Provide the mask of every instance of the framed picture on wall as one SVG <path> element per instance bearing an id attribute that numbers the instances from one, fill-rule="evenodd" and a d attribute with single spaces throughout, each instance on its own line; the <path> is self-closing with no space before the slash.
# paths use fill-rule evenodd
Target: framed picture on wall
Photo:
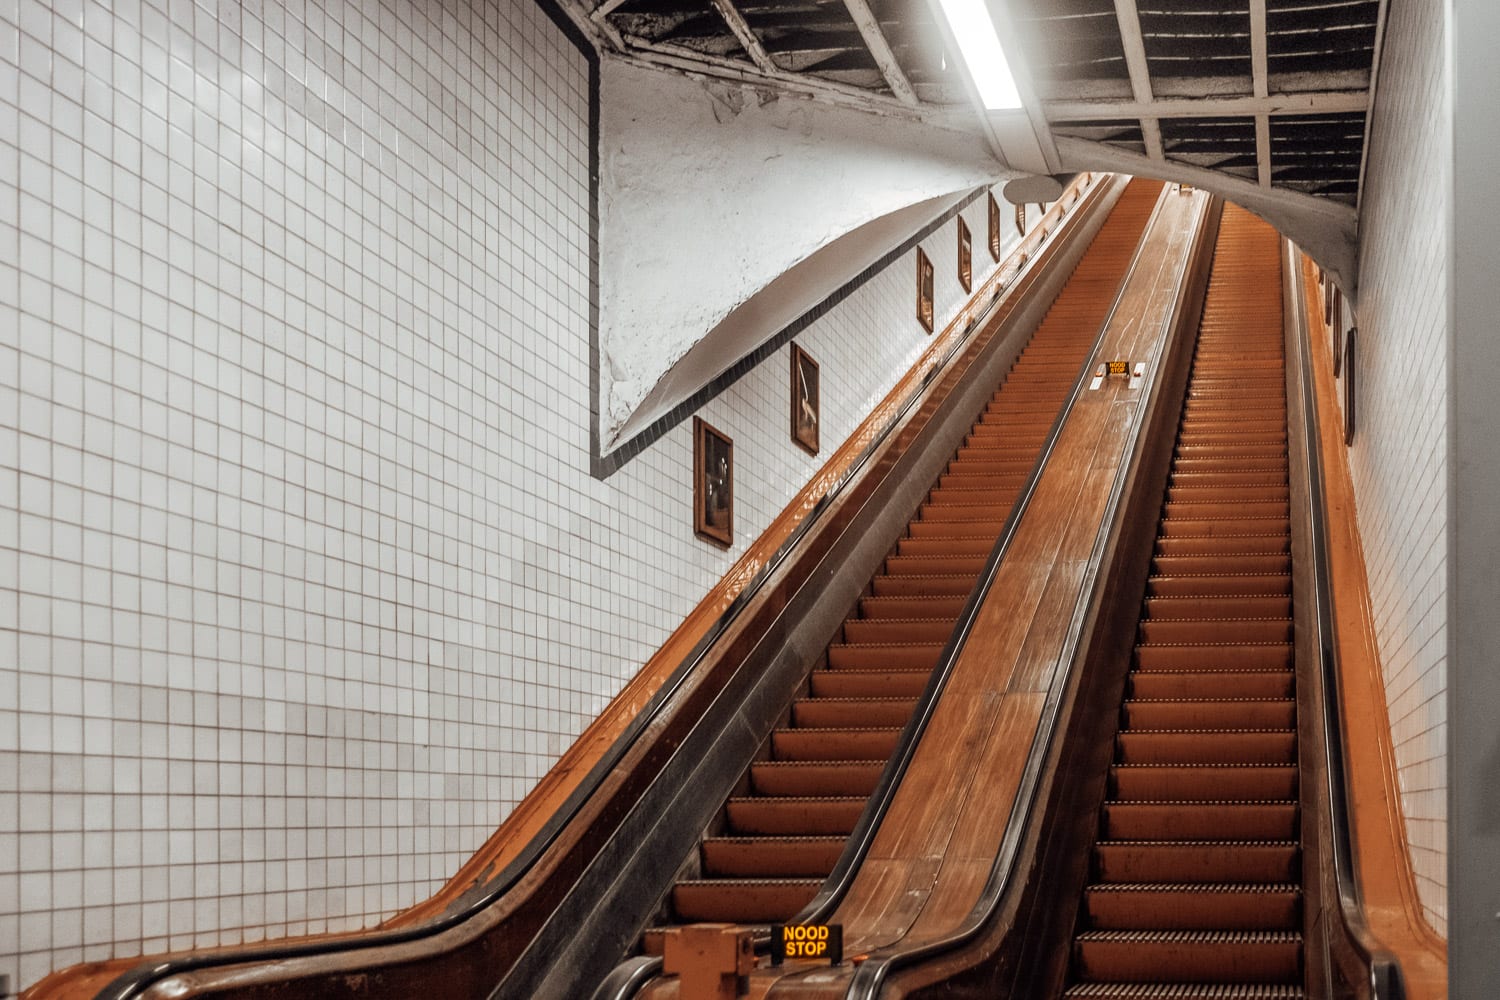
<path id="1" fill-rule="evenodd" d="M 958 259 L 958 279 L 965 292 L 972 292 L 972 242 L 970 230 L 961 215 L 957 219 Z"/>
<path id="2" fill-rule="evenodd" d="M 1355 370 L 1357 335 L 1357 328 L 1351 327 L 1344 336 L 1343 347 L 1343 389 L 1344 443 L 1351 446 L 1356 428 L 1356 385 Z"/>
<path id="3" fill-rule="evenodd" d="M 1341 293 L 1336 289 L 1331 289 L 1328 299 L 1328 304 L 1326 311 L 1333 347 L 1334 360 L 1333 371 L 1336 379 L 1342 376 L 1343 343 L 1343 331 L 1342 300 Z"/>
<path id="4" fill-rule="evenodd" d="M 934 331 L 935 323 L 934 300 L 934 272 L 932 263 L 921 247 L 917 247 L 917 318 L 924 328 L 930 333 Z"/>
<path id="5" fill-rule="evenodd" d="M 731 439 L 698 417 L 694 417 L 694 534 L 725 547 L 732 544 L 733 495 L 733 447 Z"/>
<path id="6" fill-rule="evenodd" d="M 820 399 L 819 366 L 807 353 L 794 343 L 791 348 L 791 418 L 790 422 L 792 439 L 811 454 L 819 452 Z"/>
<path id="7" fill-rule="evenodd" d="M 1016 228 L 1019 234 L 1024 235 L 1026 230 L 1026 207 L 1024 203 L 1014 205 L 1014 220 Z"/>
<path id="8" fill-rule="evenodd" d="M 1001 234 L 1001 219 L 999 203 L 991 192 L 988 196 L 988 245 L 990 254 L 996 263 L 1000 262 L 1002 245 Z"/>

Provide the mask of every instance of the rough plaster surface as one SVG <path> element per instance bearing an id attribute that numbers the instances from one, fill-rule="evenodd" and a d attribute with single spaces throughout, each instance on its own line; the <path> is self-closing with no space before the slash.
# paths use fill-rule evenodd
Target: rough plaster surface
<path id="1" fill-rule="evenodd" d="M 1256 184 L 1220 172 L 1169 161 L 1157 161 L 1100 143 L 1071 137 L 1058 137 L 1057 145 L 1067 171 L 1103 170 L 1186 183 L 1215 193 L 1261 216 L 1298 244 L 1323 267 L 1352 298 L 1357 296 L 1356 233 L 1356 213 L 1348 206 L 1296 192 L 1261 188 Z"/>
<path id="2" fill-rule="evenodd" d="M 684 355 L 767 285 L 853 230 L 917 203 L 957 194 L 1009 176 L 975 135 L 798 100 L 773 98 L 751 88 L 701 81 L 605 59 L 601 77 L 600 221 L 600 435 L 602 451 L 609 451 L 629 432 L 679 402 L 709 379 L 675 379 L 670 392 L 651 393 Z M 743 323 L 717 345 L 723 368 L 778 329 Z M 861 261 L 838 258 L 839 282 L 866 266 L 910 234 L 908 230 L 883 244 L 871 239 Z M 650 413 L 640 409 L 650 395 Z"/>

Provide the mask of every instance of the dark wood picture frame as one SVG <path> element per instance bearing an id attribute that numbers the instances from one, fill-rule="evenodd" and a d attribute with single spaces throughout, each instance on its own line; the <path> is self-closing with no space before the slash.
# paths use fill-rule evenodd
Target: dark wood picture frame
<path id="1" fill-rule="evenodd" d="M 1348 446 L 1352 444 L 1356 427 L 1356 380 L 1355 373 L 1357 334 L 1357 327 L 1350 327 L 1343 337 L 1343 389 L 1344 443 Z"/>
<path id="2" fill-rule="evenodd" d="M 701 419 L 694 417 L 694 531 L 696 535 L 726 548 L 732 544 L 733 507 L 733 444 L 731 439 Z"/>
<path id="3" fill-rule="evenodd" d="M 1001 259 L 1002 249 L 1001 218 L 999 204 L 992 191 L 988 196 L 988 248 L 994 262 L 998 263 Z"/>
<path id="4" fill-rule="evenodd" d="M 966 293 L 972 292 L 973 277 L 972 254 L 972 239 L 970 230 L 962 216 L 957 216 L 958 265 L 957 270 L 960 284 Z"/>
<path id="5" fill-rule="evenodd" d="M 934 292 L 934 271 L 932 263 L 922 248 L 918 246 L 916 255 L 917 269 L 917 319 L 929 334 L 935 330 Z"/>
<path id="6" fill-rule="evenodd" d="M 1024 203 L 1014 205 L 1014 221 L 1019 235 L 1024 236 L 1026 229 L 1026 207 Z"/>
<path id="7" fill-rule="evenodd" d="M 816 455 L 819 450 L 820 406 L 820 372 L 818 363 L 794 342 L 791 346 L 790 383 L 790 432 L 793 441 L 811 454 Z"/>
<path id="8" fill-rule="evenodd" d="M 1342 328 L 1343 323 L 1341 294 L 1334 288 L 1329 297 L 1329 305 L 1327 309 L 1330 337 L 1333 347 L 1334 360 L 1333 371 L 1335 378 L 1341 377 L 1342 371 L 1344 332 Z"/>

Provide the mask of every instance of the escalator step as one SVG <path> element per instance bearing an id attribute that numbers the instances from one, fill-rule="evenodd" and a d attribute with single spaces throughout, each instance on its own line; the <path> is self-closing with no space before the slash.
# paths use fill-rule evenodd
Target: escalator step
<path id="1" fill-rule="evenodd" d="M 1170 500 L 1164 505 L 1164 513 L 1167 520 L 1221 519 L 1226 516 L 1243 517 L 1271 517 L 1283 519 L 1288 518 L 1289 506 L 1288 500 L 1267 500 L 1217 501 L 1200 500 L 1196 501 Z"/>
<path id="2" fill-rule="evenodd" d="M 897 544 L 897 553 L 902 556 L 926 556 L 955 557 L 972 556 L 987 557 L 995 544 L 994 535 L 984 536 L 945 538 L 902 538 Z"/>
<path id="3" fill-rule="evenodd" d="M 959 574 L 917 576 L 894 576 L 882 574 L 872 580 L 872 591 L 877 598 L 896 597 L 922 597 L 958 596 L 965 599 L 972 590 L 976 579 L 975 575 Z"/>
<path id="4" fill-rule="evenodd" d="M 964 575 L 973 581 L 984 568 L 989 554 L 987 550 L 982 553 L 956 557 L 949 555 L 902 555 L 888 556 L 884 565 L 884 575 L 895 577 L 946 575 Z"/>
<path id="5" fill-rule="evenodd" d="M 1165 517 L 1160 524 L 1160 538 L 1200 538 L 1215 539 L 1226 537 L 1285 535 L 1289 530 L 1289 520 L 1284 516 L 1258 516 L 1246 515 L 1204 518 L 1181 518 Z"/>
<path id="6" fill-rule="evenodd" d="M 1295 685 L 1294 675 L 1290 669 L 1280 670 L 1170 670 L 1133 672 L 1129 678 L 1129 693 L 1132 698 L 1141 699 L 1213 698 L 1285 698 L 1293 696 Z"/>
<path id="7" fill-rule="evenodd" d="M 781 729 L 773 732 L 771 740 L 773 754 L 777 760 L 812 760 L 827 761 L 888 759 L 896 746 L 901 730 L 897 727 L 880 728 L 804 729 Z"/>
<path id="8" fill-rule="evenodd" d="M 853 644 L 836 643 L 828 647 L 829 667 L 836 670 L 847 669 L 863 670 L 882 669 L 920 669 L 930 672 L 937 662 L 943 648 L 943 643 L 909 643 Z"/>
<path id="9" fill-rule="evenodd" d="M 912 618 L 908 619 L 852 619 L 844 621 L 843 630 L 845 642 L 853 644 L 880 643 L 944 643 L 953 631 L 953 620 L 949 618 Z"/>
<path id="10" fill-rule="evenodd" d="M 1105 840 L 1288 840 L 1297 837 L 1298 807 L 1296 801 L 1242 802 L 1106 802 L 1102 810 Z"/>
<path id="11" fill-rule="evenodd" d="M 1099 881 L 1120 882 L 1162 881 L 1215 883 L 1229 881 L 1291 882 L 1300 877 L 1300 848 L 1295 840 L 1212 841 L 1200 840 L 1113 840 L 1096 843 L 1093 853 L 1094 872 Z"/>
<path id="12" fill-rule="evenodd" d="M 1294 729 L 1296 719 L 1296 705 L 1293 699 L 1232 698 L 1228 699 L 1129 699 L 1124 704 L 1125 728 L 1133 731 L 1146 730 L 1181 730 Z"/>
<path id="13" fill-rule="evenodd" d="M 673 908 L 678 919 L 683 922 L 763 923 L 784 920 L 811 902 L 823 882 L 818 878 L 802 879 L 751 879 L 695 880 L 678 882 L 672 892 Z"/>
<path id="14" fill-rule="evenodd" d="M 1290 670 L 1292 666 L 1293 648 L 1290 642 L 1278 643 L 1272 642 L 1256 644 L 1141 644 L 1135 648 L 1135 664 L 1139 670 L 1201 670 L 1210 665 L 1223 670 Z"/>
<path id="15" fill-rule="evenodd" d="M 925 688 L 932 673 L 926 669 L 911 670 L 817 670 L 810 675 L 810 691 L 816 697 L 844 698 L 853 697 L 918 697 Z"/>
<path id="16" fill-rule="evenodd" d="M 1272 983 L 1300 978 L 1301 934 L 1287 931 L 1153 931 L 1089 931 L 1078 936 L 1075 946 L 1075 964 L 1083 979 L 1120 982 L 1148 982 L 1161 979 L 1163 970 L 1169 970 L 1174 980 L 1182 982 Z"/>
<path id="17" fill-rule="evenodd" d="M 1278 984 L 1203 984 L 1181 983 L 1084 983 L 1068 988 L 1062 996 L 1067 1000 L 1304 1000 L 1305 994 L 1301 987 Z"/>
<path id="18" fill-rule="evenodd" d="M 1292 883 L 1203 883 L 1151 882 L 1147 883 L 1100 883 L 1087 887 L 1084 894 L 1084 919 L 1096 930 L 1148 927 L 1159 930 L 1294 930 L 1299 925 L 1301 890 Z"/>
<path id="19" fill-rule="evenodd" d="M 1202 593 L 1191 595 L 1151 597 L 1144 605 L 1150 619 L 1175 620 L 1230 618 L 1290 619 L 1292 610 L 1290 594 L 1250 595 L 1212 595 Z"/>
<path id="20" fill-rule="evenodd" d="M 816 698 L 795 700 L 792 707 L 792 721 L 794 726 L 808 729 L 831 728 L 896 727 L 904 726 L 916 704 L 915 699 L 898 698 L 857 697 L 853 698 Z"/>
<path id="21" fill-rule="evenodd" d="M 1209 574 L 1262 575 L 1290 575 L 1290 554 L 1285 552 L 1253 553 L 1223 553 L 1211 555 L 1186 555 L 1158 554 L 1153 561 L 1154 575 L 1186 577 Z"/>
<path id="22" fill-rule="evenodd" d="M 1227 486 L 1221 485 L 1175 485 L 1168 488 L 1168 502 L 1193 502 L 1218 503 L 1245 500 L 1257 502 L 1272 501 L 1289 501 L 1289 488 L 1284 484 Z"/>
<path id="23" fill-rule="evenodd" d="M 1298 769 L 1291 765 L 1259 765 L 1235 762 L 1227 764 L 1116 764 L 1110 769 L 1110 796 L 1115 801 L 1223 800 L 1236 801 L 1291 800 L 1298 795 Z"/>
<path id="24" fill-rule="evenodd" d="M 736 834 L 795 835 L 848 835 L 853 829 L 865 805 L 866 796 L 808 797 L 733 797 L 725 804 L 730 830 Z"/>
<path id="25" fill-rule="evenodd" d="M 1266 573 L 1220 574 L 1158 575 L 1151 577 L 1148 583 L 1148 596 L 1155 599 L 1168 599 L 1180 597 L 1241 597 L 1246 596 L 1289 595 L 1291 584 L 1290 574 Z"/>
<path id="26" fill-rule="evenodd" d="M 862 598 L 859 605 L 861 616 L 867 620 L 890 619 L 923 619 L 938 618 L 955 619 L 964 606 L 972 581 L 962 593 L 944 595 L 928 593 L 899 596 L 875 596 Z"/>
<path id="27" fill-rule="evenodd" d="M 1287 764 L 1296 762 L 1296 733 L 1294 729 L 1276 730 L 1244 730 L 1218 729 L 1189 731 L 1173 730 L 1125 730 L 1118 733 L 1116 739 L 1117 762 L 1128 764 Z"/>
<path id="28" fill-rule="evenodd" d="M 1208 556 L 1229 557 L 1284 554 L 1289 550 L 1289 537 L 1284 533 L 1267 534 L 1209 535 L 1164 535 L 1157 538 L 1154 554 L 1159 557 L 1188 556 Z M 1225 563 L 1220 563 L 1221 570 L 1228 567 Z"/>
<path id="29" fill-rule="evenodd" d="M 844 848 L 846 837 L 834 835 L 830 836 L 772 837 L 709 837 L 700 844 L 704 874 L 725 878 L 755 878 L 770 873 L 784 877 L 794 876 L 825 877 L 832 870 Z"/>
<path id="30" fill-rule="evenodd" d="M 873 791 L 886 764 L 878 760 L 856 760 L 852 761 L 763 761 L 750 765 L 751 790 L 759 796 L 819 797 L 866 796 Z"/>

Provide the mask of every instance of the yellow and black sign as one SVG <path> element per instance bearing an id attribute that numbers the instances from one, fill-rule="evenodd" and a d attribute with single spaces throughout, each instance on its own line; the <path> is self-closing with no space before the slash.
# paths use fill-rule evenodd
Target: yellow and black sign
<path id="1" fill-rule="evenodd" d="M 1112 378 L 1129 378 L 1129 364 L 1126 360 L 1108 361 L 1108 376 Z"/>
<path id="2" fill-rule="evenodd" d="M 788 958 L 802 960 L 828 960 L 835 964 L 842 962 L 842 926 L 837 924 L 796 924 L 792 925 L 772 925 L 771 933 L 772 963 L 778 966 Z"/>

